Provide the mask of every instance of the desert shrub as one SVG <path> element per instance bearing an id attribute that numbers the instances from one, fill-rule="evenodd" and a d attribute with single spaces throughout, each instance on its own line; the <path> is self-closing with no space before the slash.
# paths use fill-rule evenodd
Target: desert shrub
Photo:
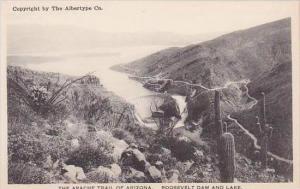
<path id="1" fill-rule="evenodd" d="M 178 160 L 183 161 L 194 159 L 194 155 L 195 149 L 192 143 L 182 140 L 175 140 L 173 138 L 173 141 L 170 147 L 173 156 L 177 158 Z"/>
<path id="2" fill-rule="evenodd" d="M 44 156 L 51 155 L 51 157 L 52 157 L 56 159 L 66 159 L 69 155 L 71 151 L 71 143 L 68 139 L 67 141 L 67 135 L 61 134 L 60 136 L 56 137 L 57 136 L 52 137 L 48 137 L 46 136 L 42 137 L 39 139 L 43 149 Z"/>
<path id="3" fill-rule="evenodd" d="M 8 183 L 11 184 L 43 184 L 50 183 L 50 178 L 47 173 L 46 171 L 41 168 L 40 168 L 34 164 L 28 163 L 9 163 L 8 170 Z"/>
<path id="4" fill-rule="evenodd" d="M 47 116 L 48 121 L 54 124 L 60 124 L 70 116 L 71 112 L 70 113 L 70 109 L 67 105 L 65 105 L 69 103 L 67 99 L 65 102 L 57 105 L 53 108 Z"/>
<path id="5" fill-rule="evenodd" d="M 121 129 L 117 129 L 119 128 L 115 129 L 112 132 L 113 136 L 116 138 L 121 139 L 119 140 L 124 140 L 125 142 L 130 144 L 131 143 L 135 143 L 136 141 L 133 135 L 129 132 L 125 130 Z"/>
<path id="6" fill-rule="evenodd" d="M 180 118 L 180 111 L 178 106 L 176 102 L 173 98 L 167 97 L 166 97 L 163 103 L 159 108 L 160 109 L 164 112 L 164 116 L 165 118 L 169 118 L 175 116 L 176 118 Z"/>
<path id="7" fill-rule="evenodd" d="M 189 141 L 184 140 L 180 140 L 177 138 L 169 136 L 165 136 L 159 135 L 155 143 L 157 144 L 161 144 L 164 147 L 171 150 L 171 152 L 172 156 L 176 157 L 179 161 L 184 161 L 194 159 L 194 156 L 195 148 L 193 143 Z"/>
<path id="8" fill-rule="evenodd" d="M 90 76 L 86 75 L 79 78 L 63 78 L 62 83 L 60 83 L 60 78 L 59 74 L 56 82 L 53 74 L 33 72 L 28 70 L 18 70 L 19 68 L 10 67 L 8 70 L 8 89 L 11 93 L 9 94 L 9 98 L 14 95 L 20 99 L 26 104 L 34 111 L 40 115 L 47 116 L 52 113 L 62 109 L 61 104 L 70 104 L 64 101 L 72 99 L 68 92 L 71 86 L 83 79 Z M 61 113 L 56 115 L 62 115 Z"/>
<path id="9" fill-rule="evenodd" d="M 58 130 L 59 132 L 59 136 L 53 136 L 45 135 L 43 126 L 39 122 L 35 125 L 19 125 L 19 131 L 15 129 L 10 129 L 8 136 L 8 150 L 9 160 L 15 162 L 33 162 L 38 165 L 42 164 L 48 155 L 58 158 L 67 158 L 70 148 L 70 141 L 67 140 L 66 134 L 62 133 L 62 130 Z"/>
<path id="10" fill-rule="evenodd" d="M 147 159 L 149 162 L 149 163 L 153 165 L 154 164 L 158 161 L 161 161 L 163 164 L 166 171 L 173 169 L 174 169 L 177 162 L 176 158 L 172 156 L 172 154 L 167 153 L 162 150 L 158 150 L 160 151 L 156 153 L 154 153 L 150 151 L 147 153 L 146 154 Z"/>
<path id="11" fill-rule="evenodd" d="M 36 117 L 37 116 L 35 112 L 19 99 L 15 96 L 9 93 L 8 96 L 8 104 L 7 102 L 8 107 L 7 110 L 8 114 L 8 118 L 9 128 L 13 128 L 12 127 L 17 125 L 24 124 L 29 125 Z M 17 130 L 20 128 L 16 128 Z"/>
<path id="12" fill-rule="evenodd" d="M 149 128 L 137 126 L 138 127 L 133 127 L 129 132 L 133 134 L 138 144 L 153 144 L 155 140 L 155 131 Z"/>
<path id="13" fill-rule="evenodd" d="M 42 162 L 45 154 L 44 153 L 44 149 L 39 140 L 30 134 L 26 133 L 20 133 L 16 134 L 12 134 L 8 136 L 8 151 L 9 159 L 14 162 L 30 162 L 28 161 L 37 162 Z"/>
<path id="14" fill-rule="evenodd" d="M 198 120 L 201 116 L 201 115 L 210 110 L 211 102 L 210 98 L 209 93 L 199 93 L 201 94 L 196 94 L 196 97 L 192 98 L 188 98 L 187 101 L 188 119 L 191 120 Z"/>
<path id="15" fill-rule="evenodd" d="M 95 94 L 91 93 L 91 95 L 89 98 L 89 102 L 85 104 L 84 108 L 83 109 L 84 115 L 84 119 L 89 123 L 95 123 L 101 119 L 105 112 L 112 112 L 111 107 L 109 99 L 107 98 L 102 99 L 102 98 L 96 96 Z"/>
<path id="16" fill-rule="evenodd" d="M 113 149 L 111 145 L 104 141 L 100 139 L 87 138 L 86 141 L 81 141 L 83 143 L 78 150 L 75 151 L 71 153 L 67 161 L 66 160 L 66 164 L 78 166 L 83 168 L 84 171 L 87 172 L 91 170 L 93 168 L 99 167 L 101 165 L 107 165 L 113 163 L 113 159 L 111 155 Z"/>
<path id="17" fill-rule="evenodd" d="M 155 140 L 151 143 L 150 152 L 155 153 L 161 153 L 161 148 L 158 146 L 164 147 L 170 150 L 172 156 L 177 158 L 180 161 L 184 161 L 194 159 L 195 145 L 192 141 L 186 140 L 184 138 L 180 139 L 177 137 L 167 135 L 163 134 L 165 133 L 157 132 L 155 136 Z"/>
<path id="18" fill-rule="evenodd" d="M 46 105 L 47 101 L 47 100 L 49 97 L 49 93 L 47 89 L 45 87 L 41 86 L 33 85 L 35 86 L 32 86 L 29 92 L 29 97 L 32 101 L 34 106 L 32 107 L 36 109 L 36 111 L 39 111 L 40 108 Z"/>

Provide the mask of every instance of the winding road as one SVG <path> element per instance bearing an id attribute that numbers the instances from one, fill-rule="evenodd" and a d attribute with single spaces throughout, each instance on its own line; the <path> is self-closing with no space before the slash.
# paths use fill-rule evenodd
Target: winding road
<path id="1" fill-rule="evenodd" d="M 226 82 L 224 86 L 220 87 L 212 88 L 208 88 L 199 83 L 198 84 L 194 84 L 184 81 L 177 81 L 170 79 L 167 80 L 171 80 L 175 85 L 175 83 L 187 85 L 197 87 L 199 87 L 208 91 L 213 91 L 225 89 L 234 84 L 243 84 L 246 89 L 245 93 L 248 98 L 252 100 L 250 105 L 247 109 L 252 109 L 258 102 L 258 100 L 251 96 L 250 97 L 248 86 L 246 86 L 250 83 L 250 79 L 245 79 L 238 81 L 230 81 Z M 227 118 L 236 124 L 239 128 L 243 130 L 245 134 L 249 136 L 252 139 L 254 143 L 254 147 L 258 150 L 262 148 L 258 145 L 258 139 L 249 131 L 241 124 L 239 123 L 237 119 L 233 118 L 229 115 L 228 114 Z M 293 164 L 293 161 L 279 156 L 270 152 L 266 153 L 273 158 L 279 161 L 281 161 L 289 164 Z M 155 79 L 159 80 L 160 73 L 155 76 L 151 77 L 142 77 L 134 76 L 132 77 L 140 78 Z M 178 127 L 182 127 L 185 120 L 181 119 L 180 121 L 179 119 L 180 126 L 176 126 Z M 186 103 L 185 106 L 182 112 L 186 112 Z M 184 116 L 185 119 L 188 116 Z M 165 78 L 160 78 L 163 79 L 167 79 Z"/>

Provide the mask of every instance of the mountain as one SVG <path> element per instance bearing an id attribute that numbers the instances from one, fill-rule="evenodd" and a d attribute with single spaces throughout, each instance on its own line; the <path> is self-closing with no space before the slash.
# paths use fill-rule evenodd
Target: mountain
<path id="1" fill-rule="evenodd" d="M 250 83 L 248 84 L 249 94 L 255 98 L 260 102 L 262 92 L 266 93 L 267 119 L 268 123 L 272 124 L 274 131 L 271 140 L 271 151 L 284 157 L 292 159 L 292 96 L 291 63 L 291 18 L 286 18 L 274 22 L 268 23 L 251 28 L 230 33 L 211 40 L 191 45 L 181 48 L 174 47 L 160 51 L 138 60 L 132 62 L 126 65 L 119 66 L 118 69 L 140 76 L 154 76 L 159 74 L 162 78 L 166 78 L 179 81 L 185 80 L 202 85 L 207 88 L 212 88 L 221 87 L 233 81 L 240 81 L 244 79 L 249 79 Z M 258 104 L 250 109 L 244 107 L 252 99 L 245 96 L 246 89 L 240 85 L 233 85 L 227 89 L 222 91 L 222 99 L 223 119 L 229 113 L 253 133 L 258 136 L 255 124 L 255 117 L 259 112 Z M 189 114 L 190 119 L 198 119 L 208 117 L 204 121 L 207 125 L 212 124 L 213 110 L 213 106 L 209 105 L 213 99 L 213 92 L 203 93 L 203 88 L 196 88 L 199 94 L 193 102 L 188 102 Z M 189 94 L 182 88 L 176 90 L 172 90 L 172 92 L 184 94 Z"/>
<path id="2" fill-rule="evenodd" d="M 275 65 L 284 62 L 291 62 L 291 46 L 290 19 L 288 18 L 256 27 L 227 34 L 212 40 L 180 48 L 172 48 L 161 51 L 141 59 L 135 61 L 125 66 L 133 69 L 138 73 L 142 75 L 154 75 L 159 73 L 161 68 L 167 76 L 173 79 L 180 79 L 186 73 L 188 73 L 188 77 L 194 79 L 199 82 L 208 87 L 212 87 L 224 85 L 226 81 L 238 80 L 242 78 L 247 78 L 251 79 L 256 78 L 257 74 L 270 69 Z"/>

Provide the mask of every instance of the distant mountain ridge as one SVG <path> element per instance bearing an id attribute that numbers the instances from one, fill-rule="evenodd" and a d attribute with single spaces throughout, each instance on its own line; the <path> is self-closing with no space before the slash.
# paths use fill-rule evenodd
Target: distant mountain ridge
<path id="1" fill-rule="evenodd" d="M 291 43 L 290 18 L 285 19 L 262 25 L 248 29 L 239 31 L 224 35 L 212 40 L 193 45 L 188 46 L 181 48 L 172 48 L 160 51 L 144 58 L 137 60 L 126 65 L 125 67 L 133 70 L 140 75 L 154 75 L 159 73 L 161 68 L 166 75 L 173 79 L 181 79 L 186 72 L 190 78 L 209 87 L 223 86 L 226 81 L 238 80 L 242 78 L 246 78 L 251 79 L 255 78 L 258 74 L 271 69 L 274 65 L 286 62 L 291 62 Z"/>
<path id="2" fill-rule="evenodd" d="M 261 92 L 265 92 L 266 96 L 267 120 L 274 128 L 274 132 L 270 143 L 271 151 L 288 158 L 292 158 L 292 87 L 291 30 L 291 18 L 287 18 L 277 21 L 223 35 L 215 39 L 181 48 L 171 48 L 160 51 L 117 68 L 135 75 L 144 76 L 152 76 L 160 74 L 164 78 L 169 78 L 175 80 L 187 80 L 194 83 L 199 83 L 208 88 L 223 87 L 227 82 L 234 81 L 239 81 L 243 79 L 250 79 L 249 90 L 249 94 L 260 101 L 261 97 Z M 234 117 L 253 133 L 257 135 L 257 129 L 255 117 L 259 114 L 259 108 L 258 105 L 249 110 L 234 109 L 235 113 L 231 111 Z M 192 117 L 200 118 L 206 114 L 201 110 L 205 109 L 210 115 L 214 112 L 201 104 L 202 100 L 209 99 L 202 95 L 196 98 L 199 104 L 191 103 L 191 111 L 195 113 Z M 238 95 L 243 93 L 242 89 L 233 88 L 223 93 L 224 99 L 234 102 L 240 101 Z M 223 98 L 223 110 L 226 111 L 235 105 L 225 102 Z M 183 92 L 182 88 L 176 92 Z M 208 95 L 213 99 L 213 94 Z"/>
<path id="3" fill-rule="evenodd" d="M 203 41 L 216 36 L 216 34 L 188 35 L 180 34 L 169 32 L 151 32 L 147 33 L 129 32 L 104 32 L 96 30 L 69 25 L 44 25 L 30 24 L 24 25 L 8 25 L 7 29 L 8 31 L 8 54 L 14 54 L 56 52 L 60 53 L 62 51 L 83 51 L 92 49 L 121 47 L 132 46 L 155 46 L 181 45 L 188 44 L 194 41 Z"/>

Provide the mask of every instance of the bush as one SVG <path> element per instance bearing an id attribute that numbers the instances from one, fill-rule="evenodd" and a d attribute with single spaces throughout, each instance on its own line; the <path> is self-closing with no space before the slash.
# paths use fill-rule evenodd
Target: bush
<path id="1" fill-rule="evenodd" d="M 50 183 L 50 177 L 48 176 L 46 171 L 38 167 L 34 164 L 26 163 L 27 164 L 19 163 L 9 163 L 8 172 L 8 183 L 11 184 L 45 184 Z"/>
<path id="2" fill-rule="evenodd" d="M 157 135 L 157 140 L 153 143 L 152 147 L 153 146 L 156 144 L 160 144 L 164 147 L 171 150 L 171 152 L 172 156 L 176 157 L 179 161 L 184 161 L 194 159 L 194 155 L 195 149 L 194 145 L 192 142 L 183 140 L 179 140 L 178 138 L 160 135 Z"/>
<path id="3" fill-rule="evenodd" d="M 71 149 L 71 143 L 68 139 L 67 141 L 68 136 L 65 134 L 60 134 L 60 136 L 48 137 L 46 136 L 42 137 L 39 139 L 41 144 L 43 148 L 43 152 L 44 156 L 45 157 L 49 155 L 52 157 L 56 159 L 66 159 L 70 153 Z"/>
<path id="4" fill-rule="evenodd" d="M 40 107 L 45 105 L 47 102 L 48 97 L 49 99 L 49 93 L 45 87 L 41 86 L 34 86 L 30 89 L 29 96 L 29 97 L 35 105 L 35 107 L 39 109 Z"/>
<path id="5" fill-rule="evenodd" d="M 20 133 L 22 134 L 12 134 L 8 136 L 8 150 L 9 160 L 13 161 L 14 162 L 28 162 L 30 161 L 38 163 L 43 161 L 44 159 L 44 149 L 40 142 L 33 136 L 29 134 L 25 133 Z"/>
<path id="6" fill-rule="evenodd" d="M 102 99 L 102 98 L 96 96 L 95 94 L 91 93 L 87 100 L 88 101 L 85 105 L 83 109 L 84 115 L 83 114 L 85 121 L 86 119 L 87 123 L 93 124 L 99 121 L 106 112 L 112 112 L 112 108 L 110 102 L 111 101 L 107 98 Z"/>
<path id="7" fill-rule="evenodd" d="M 67 139 L 66 134 L 60 129 L 58 128 L 59 136 L 49 136 L 45 134 L 44 128 L 41 124 L 43 123 L 39 123 L 36 125 L 19 125 L 19 131 L 15 130 L 10 130 L 8 137 L 8 151 L 9 161 L 16 162 L 14 163 L 21 162 L 32 162 L 38 165 L 42 165 L 47 156 L 50 155 L 57 158 L 63 158 L 63 159 L 67 157 L 69 153 L 71 144 Z"/>
<path id="8" fill-rule="evenodd" d="M 194 159 L 194 155 L 195 149 L 192 143 L 183 140 L 179 140 L 173 139 L 173 143 L 171 140 L 171 149 L 170 147 L 173 156 L 177 158 L 178 160 L 183 161 Z"/>
<path id="9" fill-rule="evenodd" d="M 89 141 L 83 141 L 83 143 L 78 150 L 75 151 L 71 153 L 71 154 L 65 164 L 78 166 L 83 168 L 84 172 L 88 172 L 89 171 L 93 169 L 91 168 L 96 168 L 100 166 L 101 165 L 107 165 L 113 163 L 113 159 L 111 155 L 113 149 L 111 145 L 105 142 L 100 139 L 95 139 L 87 137 L 87 140 L 91 140 Z"/>
<path id="10" fill-rule="evenodd" d="M 129 132 L 125 130 L 121 129 L 114 129 L 112 132 L 112 133 L 114 137 L 124 141 L 129 144 L 131 143 L 135 143 L 136 141 L 133 135 Z"/>

